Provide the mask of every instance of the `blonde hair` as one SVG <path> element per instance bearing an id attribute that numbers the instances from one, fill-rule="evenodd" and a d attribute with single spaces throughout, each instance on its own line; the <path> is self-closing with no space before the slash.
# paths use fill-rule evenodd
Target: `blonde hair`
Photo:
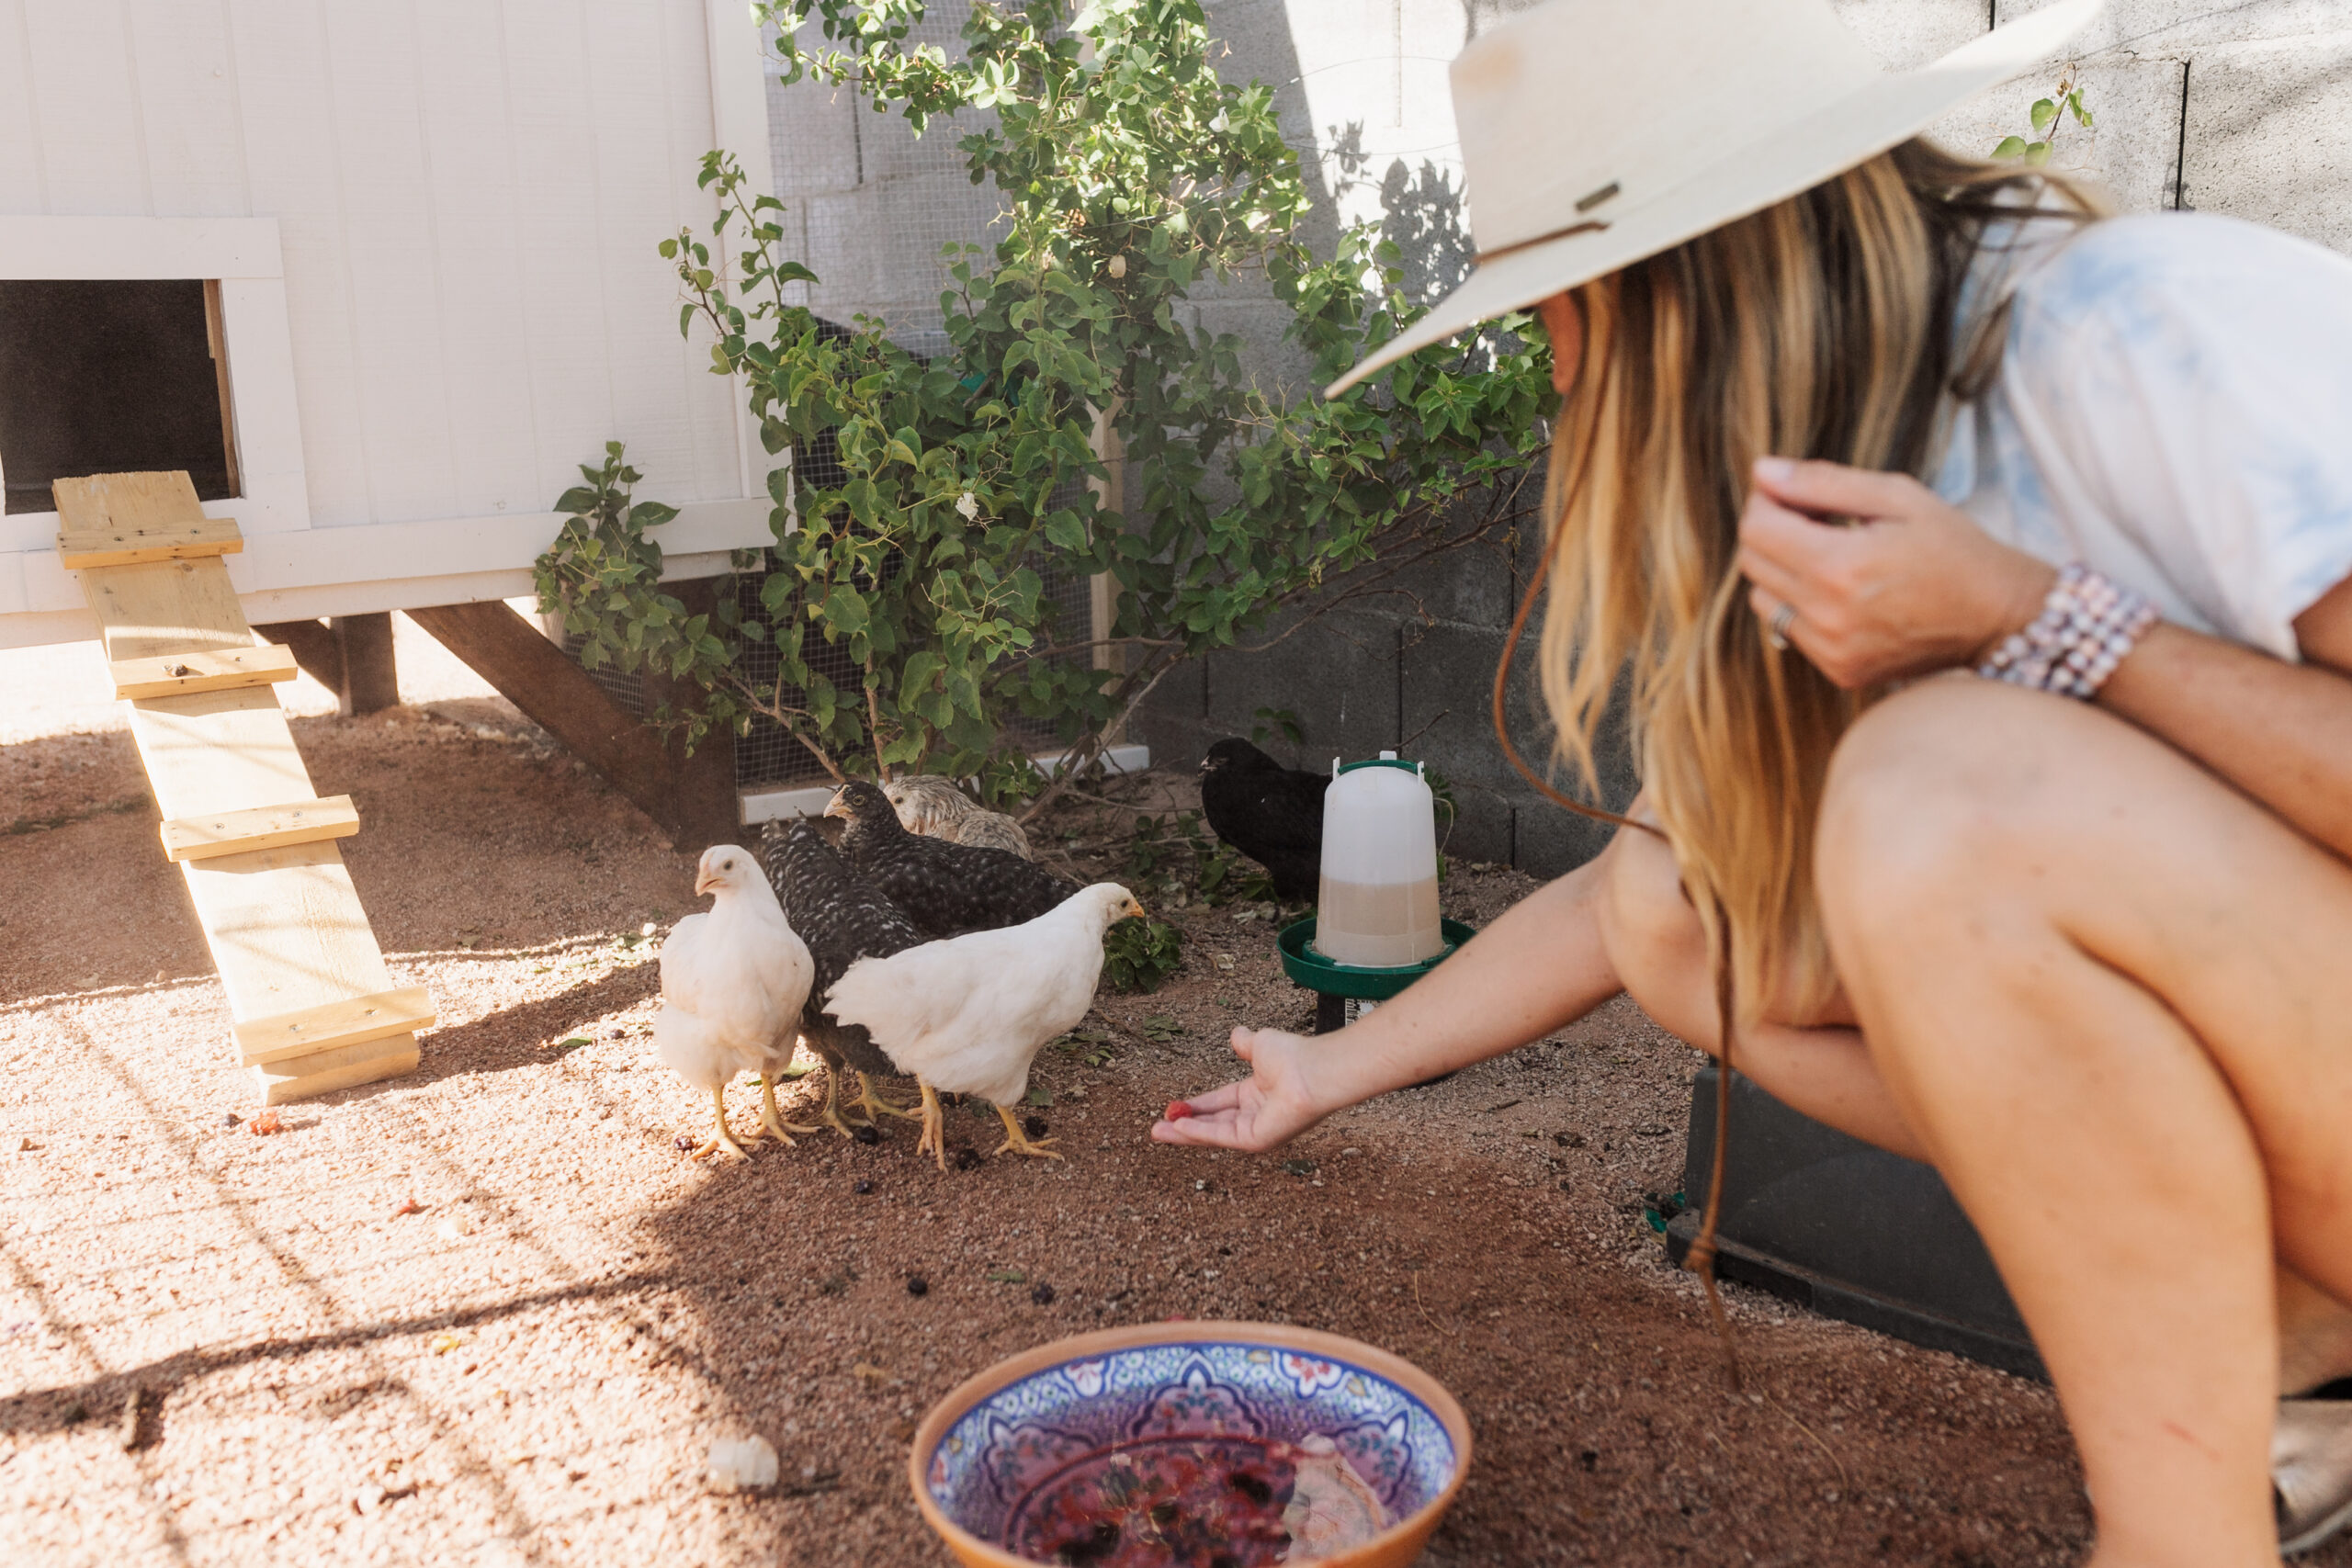
<path id="1" fill-rule="evenodd" d="M 1915 140 L 1793 197 L 1575 290 L 1584 326 L 1582 367 L 1557 415 L 1545 509 L 1555 533 L 1541 657 L 1543 686 L 1563 757 L 1595 783 L 1595 743 L 1621 674 L 1645 790 L 1747 1019 L 1773 998 L 1800 1009 L 1818 1006 L 1835 987 L 1810 880 L 1815 822 L 1832 749 L 1873 693 L 1840 691 L 1796 653 L 1770 648 L 1735 561 L 1752 460 L 1775 454 L 1921 475 L 1957 367 L 1974 383 L 1996 364 L 2002 311 L 1982 323 L 1973 346 L 1951 342 L 1962 286 L 1993 221 L 2033 206 L 2086 221 L 2100 212 L 2092 197 L 2058 177 L 1952 156 Z"/>

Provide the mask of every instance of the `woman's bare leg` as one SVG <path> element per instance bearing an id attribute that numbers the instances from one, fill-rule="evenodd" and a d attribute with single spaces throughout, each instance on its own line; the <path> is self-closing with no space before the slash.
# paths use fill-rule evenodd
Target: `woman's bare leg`
<path id="1" fill-rule="evenodd" d="M 2273 1254 L 2340 1301 L 2352 1292 L 2352 871 L 2153 739 L 2093 709 L 1963 679 L 1925 682 L 1874 707 L 1840 747 L 1823 811 L 1817 875 L 1838 969 L 1890 1090 L 1997 1258 L 2068 1411 L 2101 1522 L 2100 1563 L 2251 1564 L 2276 1561 L 2266 1455 L 2280 1366 Z"/>
<path id="2" fill-rule="evenodd" d="M 1628 991 L 1654 1021 L 1710 1055 L 1719 1055 L 1713 982 L 1703 931 L 1683 891 L 1671 852 L 1649 835 L 1622 834 L 1597 863 L 1605 874 L 1599 898 L 1604 948 Z M 1767 1019 L 1743 1030 L 1735 1043 L 1737 1069 L 1799 1112 L 1886 1150 L 1926 1162 L 1931 1157 L 1902 1113 L 1858 1029 L 1843 1024 L 1800 1026 Z M 2276 1271 L 2281 1358 L 2277 1390 L 2285 1396 L 2352 1374 L 2352 1309 L 2283 1266 Z"/>

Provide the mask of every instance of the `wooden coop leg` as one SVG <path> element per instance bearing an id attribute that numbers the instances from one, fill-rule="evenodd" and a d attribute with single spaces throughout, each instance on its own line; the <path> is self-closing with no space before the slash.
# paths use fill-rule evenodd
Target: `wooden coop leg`
<path id="1" fill-rule="evenodd" d="M 376 713 L 399 704 L 391 618 L 389 612 L 332 618 L 327 624 L 339 648 L 341 682 L 337 689 L 340 714 L 345 717 Z"/>
<path id="2" fill-rule="evenodd" d="M 360 823 L 349 796 L 318 799 L 277 697 L 274 682 L 290 677 L 301 655 L 289 639 L 256 647 L 220 557 L 243 547 L 233 521 L 204 517 L 187 472 L 95 476 L 55 481 L 61 563 L 79 574 L 119 690 L 130 704 L 132 735 L 162 813 L 164 853 L 180 866 L 229 1001 L 235 1050 L 268 1104 L 409 1073 L 419 1064 L 416 1032 L 436 1021 L 423 987 L 399 986 L 385 963 L 337 847 Z M 316 658 L 319 637 L 297 632 Z"/>
<path id="3" fill-rule="evenodd" d="M 651 818 L 683 852 L 698 853 L 712 843 L 734 841 L 741 834 L 740 808 L 733 786 L 732 749 L 722 737 L 706 742 L 692 759 L 622 707 L 530 622 L 500 600 L 408 610 L 409 616 Z"/>

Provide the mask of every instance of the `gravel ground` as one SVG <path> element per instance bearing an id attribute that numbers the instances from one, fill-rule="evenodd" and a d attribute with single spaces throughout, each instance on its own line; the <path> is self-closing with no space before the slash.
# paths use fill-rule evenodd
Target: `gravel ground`
<path id="1" fill-rule="evenodd" d="M 1049 1049 L 1037 1068 L 1067 1165 L 995 1160 L 948 1174 L 915 1158 L 908 1122 L 871 1148 L 820 1134 L 734 1165 L 689 1163 L 673 1141 L 704 1130 L 702 1102 L 650 1054 L 656 966 L 641 933 L 691 909 L 691 867 L 638 815 L 494 700 L 461 698 L 366 719 L 295 721 L 321 792 L 355 795 L 367 827 L 345 851 L 380 941 L 441 1007 L 418 1074 L 286 1110 L 279 1135 L 252 1134 L 249 1080 L 228 1063 L 224 1006 L 127 738 L 118 730 L 18 739 L 0 758 L 0 1559 L 13 1562 L 945 1563 L 904 1493 L 904 1443 L 928 1403 L 993 1359 L 1078 1329 L 1182 1315 L 1290 1320 L 1355 1336 L 1414 1359 L 1455 1390 L 1478 1430 L 1478 1467 L 1425 1561 L 1435 1565 L 1542 1562 L 2068 1563 L 2085 1549 L 2088 1520 L 2062 1421 L 2046 1389 L 1731 1291 L 1750 1393 L 1733 1397 L 1694 1281 L 1666 1268 L 1642 1196 L 1676 1185 L 1691 1054 L 1621 1001 L 1557 1040 L 1347 1113 L 1272 1158 L 1165 1150 L 1144 1137 L 1159 1105 L 1229 1076 L 1224 1033 L 1237 1020 L 1305 1025 L 1309 999 L 1280 979 L 1269 922 L 1187 909 L 1189 967 L 1157 996 L 1102 998 L 1103 1065 Z M 714 1494 L 701 1477 L 712 1440 L 756 1432 L 782 1451 L 784 1479 L 767 1495 Z M 1448 884 L 1449 913 L 1483 921 L 1532 886 L 1515 873 L 1465 870 Z M 987 1152 L 995 1119 L 952 1111 L 951 1140 Z M 755 1121 L 755 1089 L 731 1097 L 739 1129 Z"/>

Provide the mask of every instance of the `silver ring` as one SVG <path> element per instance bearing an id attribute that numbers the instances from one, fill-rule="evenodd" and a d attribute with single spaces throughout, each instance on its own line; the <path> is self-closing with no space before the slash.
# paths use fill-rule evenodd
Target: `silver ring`
<path id="1" fill-rule="evenodd" d="M 1789 647 L 1788 631 L 1797 617 L 1797 610 L 1792 603 L 1782 602 L 1775 610 L 1770 619 L 1767 629 L 1767 640 L 1774 650 L 1784 650 Z"/>

